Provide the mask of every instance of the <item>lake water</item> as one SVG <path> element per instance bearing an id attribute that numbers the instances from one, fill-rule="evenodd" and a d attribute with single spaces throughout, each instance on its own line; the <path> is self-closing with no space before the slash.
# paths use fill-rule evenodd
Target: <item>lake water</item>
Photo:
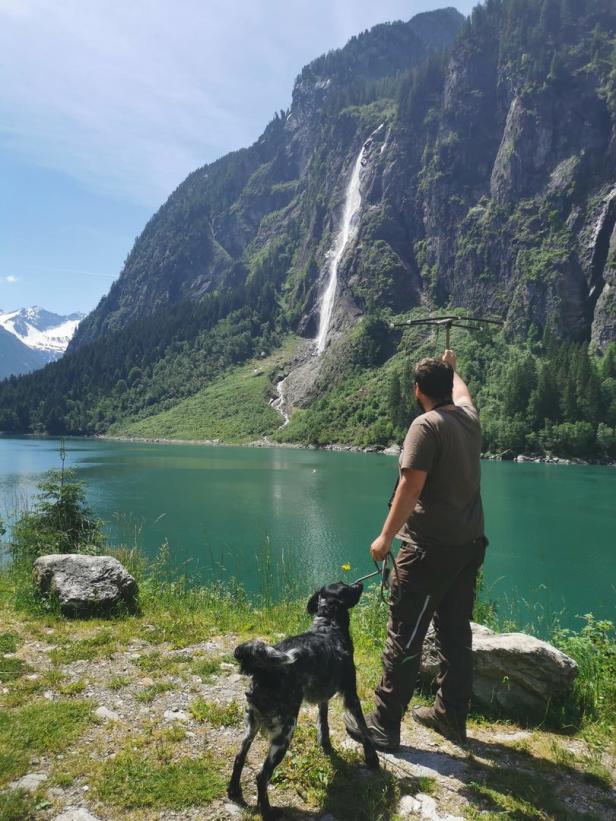
<path id="1" fill-rule="evenodd" d="M 350 561 L 349 580 L 373 570 L 367 548 L 380 529 L 396 472 L 396 459 L 382 455 L 275 448 L 253 448 L 131 443 L 83 439 L 66 439 L 67 463 L 86 484 L 89 505 L 107 524 L 108 537 L 113 544 L 137 542 L 153 558 L 166 540 L 173 566 L 197 580 L 236 577 L 253 593 L 291 573 L 303 589 L 312 589 L 344 575 L 339 565 Z M 581 614 L 592 612 L 599 617 L 616 620 L 616 468 L 484 462 L 482 468 L 486 531 L 491 541 L 485 567 L 485 593 L 497 602 L 501 612 L 542 628 L 558 612 L 564 625 L 575 628 Z M 33 498 L 36 482 L 47 469 L 59 467 L 59 440 L 0 437 L 0 516 L 6 520 Z"/>

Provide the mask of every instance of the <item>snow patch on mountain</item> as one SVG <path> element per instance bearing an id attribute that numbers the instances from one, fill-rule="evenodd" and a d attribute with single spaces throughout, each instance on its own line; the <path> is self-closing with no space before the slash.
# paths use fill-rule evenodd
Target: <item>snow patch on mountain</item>
<path id="1" fill-rule="evenodd" d="M 0 326 L 17 338 L 30 349 L 40 351 L 46 354 L 49 361 L 60 358 L 63 354 L 84 315 L 78 312 L 64 316 L 53 313 L 38 306 L 32 306 L 14 311 L 6 312 L 0 311 Z"/>

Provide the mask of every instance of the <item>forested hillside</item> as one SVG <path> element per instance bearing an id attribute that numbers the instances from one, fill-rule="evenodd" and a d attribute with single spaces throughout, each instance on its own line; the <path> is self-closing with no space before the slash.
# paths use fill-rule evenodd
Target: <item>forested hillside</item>
<path id="1" fill-rule="evenodd" d="M 424 331 L 391 329 L 390 320 L 455 310 L 496 315 L 506 322 L 499 335 L 457 336 L 462 369 L 479 399 L 487 449 L 601 456 L 616 454 L 616 8 L 612 0 L 488 0 L 466 21 L 453 9 L 419 15 L 409 22 L 381 25 L 307 66 L 296 80 L 290 109 L 278 113 L 255 144 L 191 173 L 144 228 L 111 291 L 81 325 L 65 358 L 34 375 L 0 384 L 0 428 L 7 431 L 94 432 L 121 431 L 144 419 L 155 432 L 157 414 L 204 390 L 212 380 L 253 356 L 257 359 L 278 347 L 289 332 L 309 341 L 316 336 L 332 255 L 343 224 L 353 169 L 358 167 L 361 201 L 339 263 L 335 300 L 324 353 L 318 357 L 306 342 L 303 355 L 272 373 L 265 404 L 284 375 L 291 423 L 274 434 L 278 439 L 322 444 L 334 441 L 382 446 L 399 437 L 412 412 L 407 360 L 434 350 L 435 340 Z"/>

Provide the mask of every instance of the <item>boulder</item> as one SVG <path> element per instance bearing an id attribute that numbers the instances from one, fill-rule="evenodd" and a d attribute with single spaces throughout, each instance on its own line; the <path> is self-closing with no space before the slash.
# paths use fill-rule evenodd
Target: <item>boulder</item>
<path id="1" fill-rule="evenodd" d="M 549 704 L 561 700 L 568 692 L 579 670 L 575 661 L 548 643 L 524 633 L 497 633 L 484 626 L 472 622 L 473 640 L 473 703 L 479 708 L 507 717 L 520 719 L 531 722 L 540 722 L 544 717 Z M 424 680 L 433 681 L 436 677 L 439 667 L 437 644 L 434 631 L 431 627 L 425 640 L 420 674 Z"/>
<path id="2" fill-rule="evenodd" d="M 85 617 L 99 615 L 108 615 L 122 608 L 132 613 L 136 610 L 138 587 L 136 581 L 126 570 L 118 560 L 110 556 L 90 556 L 78 554 L 53 554 L 39 557 L 34 563 L 33 572 L 33 581 L 41 593 L 51 593 L 58 598 L 61 612 L 67 616 Z"/>

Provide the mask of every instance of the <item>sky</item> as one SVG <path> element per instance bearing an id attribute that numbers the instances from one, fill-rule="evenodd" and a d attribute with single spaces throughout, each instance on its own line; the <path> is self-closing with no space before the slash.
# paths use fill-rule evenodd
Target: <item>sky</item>
<path id="1" fill-rule="evenodd" d="M 0 305 L 2 311 L 36 304 L 61 314 L 91 311 L 119 274 L 124 261 L 145 223 L 191 170 L 256 140 L 275 112 L 289 107 L 293 82 L 303 66 L 327 50 L 340 47 L 353 35 L 380 22 L 409 18 L 422 11 L 453 5 L 468 15 L 475 0 L 314 0 L 57 0 L 0 0 Z"/>

